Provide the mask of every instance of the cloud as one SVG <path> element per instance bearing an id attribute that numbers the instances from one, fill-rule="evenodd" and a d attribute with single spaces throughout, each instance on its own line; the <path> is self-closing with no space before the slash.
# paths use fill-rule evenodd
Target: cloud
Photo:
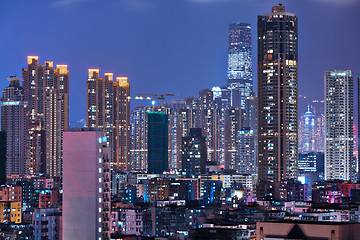
<path id="1" fill-rule="evenodd" d="M 86 120 L 85 119 L 81 119 L 79 120 L 78 120 L 76 125 L 78 125 L 75 127 L 84 127 L 86 124 Z M 81 126 L 78 126 L 79 125 Z"/>

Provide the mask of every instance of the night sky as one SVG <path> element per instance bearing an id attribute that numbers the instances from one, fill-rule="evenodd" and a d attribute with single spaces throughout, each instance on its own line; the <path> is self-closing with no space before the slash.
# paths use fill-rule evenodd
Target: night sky
<path id="1" fill-rule="evenodd" d="M 260 0 L 30 0 L 11 0 L 0 2 L 0 25 L 1 29 L 0 46 L 0 89 L 8 85 L 6 78 L 11 75 L 21 76 L 21 69 L 26 66 L 26 55 L 38 55 L 40 64 L 44 64 L 44 60 L 53 60 L 55 64 L 68 64 L 70 75 L 70 122 L 73 127 L 83 125 L 79 121 L 86 117 L 86 91 L 87 69 L 93 67 L 100 68 L 101 77 L 106 72 L 112 72 L 117 76 L 129 76 L 132 96 L 141 93 L 174 93 L 176 98 L 198 95 L 198 89 L 226 85 L 228 24 L 234 22 L 246 22 L 251 24 L 253 29 L 254 81 L 256 86 L 256 17 L 270 11 L 278 1 Z M 284 3 L 288 12 L 295 13 L 299 18 L 299 93 L 311 99 L 323 99 L 323 74 L 324 70 L 349 69 L 357 74 L 360 70 L 360 0 L 285 0 Z M 304 112 L 307 101 L 301 100 L 300 115 Z M 136 102 L 136 104 L 150 104 L 147 102 Z"/>

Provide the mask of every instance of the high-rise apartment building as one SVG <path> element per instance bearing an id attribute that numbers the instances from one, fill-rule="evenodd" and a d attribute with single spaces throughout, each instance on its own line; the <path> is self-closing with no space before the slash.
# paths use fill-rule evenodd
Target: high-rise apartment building
<path id="1" fill-rule="evenodd" d="M 325 137 L 326 121 L 326 117 L 324 111 L 324 107 L 318 110 L 321 110 L 314 113 L 315 117 L 315 152 L 325 152 Z M 324 105 L 324 104 L 325 103 L 321 104 Z"/>
<path id="2" fill-rule="evenodd" d="M 28 56 L 27 58 L 28 68 L 23 68 L 22 73 L 24 82 L 23 83 L 24 91 L 25 95 L 25 99 L 28 103 L 28 113 L 30 122 L 43 122 L 44 108 L 44 96 L 45 94 L 44 77 L 46 70 L 44 70 L 45 66 L 40 66 L 38 60 L 38 56 Z"/>
<path id="3" fill-rule="evenodd" d="M 38 174 L 41 170 L 38 168 L 43 157 L 46 161 L 43 174 L 44 173 L 52 177 L 61 177 L 62 173 L 62 132 L 69 127 L 69 72 L 66 65 L 57 65 L 55 70 L 52 61 L 45 61 L 45 65 L 39 65 L 38 56 L 28 56 L 28 67 L 22 69 L 24 93 L 24 99 L 28 104 L 27 119 L 29 123 L 28 128 L 27 158 L 29 163 L 28 174 Z M 37 140 L 33 137 L 34 131 L 43 130 L 46 137 L 44 147 L 40 148 Z"/>
<path id="4" fill-rule="evenodd" d="M 127 77 L 117 77 L 114 85 L 113 92 L 114 96 L 113 101 L 113 107 L 114 115 L 113 115 L 115 139 L 114 139 L 113 150 L 116 154 L 116 159 L 115 169 L 122 170 L 120 171 L 130 170 L 130 150 L 130 99 L 129 101 L 130 93 L 130 87 Z"/>
<path id="5" fill-rule="evenodd" d="M 360 153 L 359 155 L 360 151 L 360 143 L 359 139 L 360 133 L 360 119 L 359 121 L 360 117 L 360 72 L 358 75 L 358 80 L 357 78 L 358 82 L 358 127 L 357 125 L 358 129 L 358 152 L 357 161 L 357 165 L 358 177 L 357 175 L 358 181 L 360 178 Z"/>
<path id="6" fill-rule="evenodd" d="M 226 164 L 226 154 L 227 156 L 226 146 L 227 144 L 225 140 L 226 130 L 226 124 L 227 112 L 230 106 L 229 101 L 230 98 L 228 89 L 224 88 L 216 87 L 211 88 L 213 89 L 206 89 L 200 90 L 199 95 L 199 102 L 198 106 L 199 112 L 198 117 L 196 117 L 200 119 L 200 127 L 203 129 L 202 132 L 206 140 L 207 152 L 207 162 L 211 162 L 214 164 L 221 165 L 223 168 Z"/>
<path id="7" fill-rule="evenodd" d="M 191 128 L 202 128 L 202 135 L 204 136 L 207 150 L 207 162 L 220 166 L 223 168 L 231 168 L 234 164 L 236 149 L 236 135 L 245 117 L 241 116 L 248 110 L 242 110 L 238 107 L 230 108 L 230 93 L 228 89 L 224 87 L 214 87 L 211 89 L 203 89 L 199 91 L 199 98 L 189 98 L 184 100 L 182 106 L 172 114 L 177 116 L 176 123 L 178 128 L 176 133 L 178 137 L 177 140 L 187 136 Z M 181 149 L 181 142 L 178 141 L 178 149 Z"/>
<path id="8" fill-rule="evenodd" d="M 353 89 L 353 73 L 349 70 L 336 70 L 334 71 L 326 71 L 324 76 L 325 84 L 325 103 L 326 125 L 326 136 L 325 165 L 325 180 L 331 180 L 335 179 L 344 180 L 354 180 L 355 176 L 355 163 L 353 153 Z"/>
<path id="9" fill-rule="evenodd" d="M 45 109 L 46 113 L 45 118 L 46 145 L 46 172 L 51 176 L 61 176 L 62 166 L 62 162 L 59 162 L 59 159 L 62 159 L 62 136 L 58 133 L 61 133 L 62 127 L 62 113 L 62 99 L 59 90 L 55 89 L 48 89 L 46 95 L 46 100 Z"/>
<path id="10" fill-rule="evenodd" d="M 6 148 L 7 150 L 6 141 L 6 132 L 4 131 L 0 131 L 0 185 L 5 185 L 6 183 L 7 176 L 6 175 Z"/>
<path id="11" fill-rule="evenodd" d="M 226 127 L 225 138 L 226 148 L 225 146 L 226 151 L 225 160 L 225 168 L 235 170 L 236 163 L 237 147 L 237 141 L 236 141 L 238 133 L 241 127 L 241 123 L 242 117 L 241 115 L 242 111 L 240 108 L 236 107 L 235 108 L 229 109 L 228 108 L 225 123 Z"/>
<path id="12" fill-rule="evenodd" d="M 251 28 L 250 24 L 244 23 L 234 23 L 229 25 L 229 35 L 228 58 L 228 69 L 227 73 L 228 77 L 228 87 L 231 93 L 231 107 L 241 107 L 241 109 L 245 109 L 245 102 L 247 97 L 250 96 L 250 92 L 253 86 L 252 77 L 252 58 L 251 35 Z"/>
<path id="13" fill-rule="evenodd" d="M 97 130 L 93 128 L 92 130 L 82 129 L 66 132 L 64 132 L 64 141 L 63 196 L 63 240 L 78 239 L 90 239 L 103 240 L 110 239 L 111 213 L 111 184 L 110 161 L 110 152 L 108 146 L 107 139 L 101 129 Z"/>
<path id="14" fill-rule="evenodd" d="M 253 130 L 249 128 L 243 128 L 238 131 L 238 132 L 236 140 L 236 150 L 235 169 L 237 173 L 244 174 L 256 174 L 256 170 L 257 170 L 256 166 L 255 157 L 255 145 L 254 147 L 255 142 L 254 140 L 255 138 Z"/>
<path id="15" fill-rule="evenodd" d="M 99 69 L 88 69 L 87 92 L 87 127 L 101 127 L 109 140 L 109 144 L 111 148 L 112 169 L 123 171 L 130 170 L 130 90 L 130 86 L 127 80 L 127 77 L 117 77 L 115 82 L 113 79 L 113 73 L 106 73 L 104 78 L 99 78 Z"/>
<path id="16" fill-rule="evenodd" d="M 188 136 L 182 138 L 182 169 L 184 173 L 185 173 L 187 177 L 192 177 L 200 175 L 205 173 L 205 168 L 207 156 L 206 146 L 205 142 L 205 138 L 203 137 L 201 132 L 202 128 L 191 128 Z"/>
<path id="17" fill-rule="evenodd" d="M 36 174 L 41 173 L 45 174 L 46 172 L 46 131 L 45 129 L 41 129 L 41 125 L 39 121 L 34 123 L 29 123 L 28 126 L 28 137 L 29 141 L 27 144 L 28 149 L 27 150 L 27 173 L 30 174 Z"/>
<path id="18" fill-rule="evenodd" d="M 28 105 L 24 98 L 24 90 L 20 83 L 23 80 L 12 76 L 8 78 L 10 82 L 9 86 L 3 89 L 1 101 L 1 130 L 6 132 L 6 171 L 7 175 L 15 174 L 22 175 L 26 173 L 27 166 L 26 159 L 27 127 L 27 111 Z"/>
<path id="19" fill-rule="evenodd" d="M 58 92 L 59 97 L 61 106 L 61 127 L 62 131 L 65 129 L 69 128 L 69 74 L 68 67 L 69 66 L 61 64 L 63 65 L 58 64 L 57 66 L 56 64 L 56 68 L 54 71 L 54 85 L 51 89 L 56 89 Z"/>
<path id="20" fill-rule="evenodd" d="M 152 173 L 161 174 L 165 171 L 168 171 L 168 115 L 161 112 L 148 112 L 148 173 Z"/>
<path id="21" fill-rule="evenodd" d="M 66 129 L 69 124 L 69 72 L 67 69 L 67 65 L 56 65 L 57 69 L 53 68 L 53 61 L 45 61 L 45 65 L 39 65 L 38 56 L 28 56 L 28 68 L 23 68 L 22 72 L 24 83 L 23 85 L 25 94 L 25 101 L 27 101 L 29 105 L 29 110 L 30 120 L 33 122 L 39 122 L 43 123 L 45 117 L 46 91 L 50 89 L 58 89 L 62 96 L 62 103 L 63 107 L 62 114 L 62 119 L 63 125 Z"/>
<path id="22" fill-rule="evenodd" d="M 180 103 L 173 104 L 169 107 L 165 105 L 162 105 L 158 107 L 138 107 L 132 110 L 130 115 L 130 164 L 132 170 L 143 171 L 147 171 L 148 163 L 147 165 L 148 157 L 148 138 L 147 140 L 148 132 L 148 112 L 155 110 L 163 113 L 168 115 L 168 160 L 169 170 L 181 168 L 181 126 L 179 123 L 180 120 L 179 115 L 179 110 L 183 104 Z"/>
<path id="23" fill-rule="evenodd" d="M 298 84 L 298 18 L 293 14 L 285 11 L 285 6 L 279 3 L 279 6 L 274 6 L 271 13 L 267 13 L 263 16 L 258 16 L 258 176 L 260 181 L 281 181 L 287 179 L 297 179 L 298 175 Z"/>
<path id="24" fill-rule="evenodd" d="M 147 136 L 148 138 L 147 131 L 147 116 L 150 109 L 149 107 L 137 107 L 131 111 L 130 122 L 130 164 L 132 170 L 143 171 L 147 171 L 147 156 L 148 152 L 147 145 Z"/>

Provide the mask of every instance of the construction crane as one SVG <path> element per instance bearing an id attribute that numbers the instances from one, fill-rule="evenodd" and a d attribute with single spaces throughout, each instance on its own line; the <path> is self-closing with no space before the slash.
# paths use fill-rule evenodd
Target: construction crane
<path id="1" fill-rule="evenodd" d="M 142 93 L 137 95 L 140 95 L 138 96 L 132 97 L 128 97 L 129 99 L 146 100 L 161 100 L 163 104 L 166 97 L 174 96 L 174 94 L 168 94 L 170 93 L 162 94 L 152 94 L 146 93 Z"/>

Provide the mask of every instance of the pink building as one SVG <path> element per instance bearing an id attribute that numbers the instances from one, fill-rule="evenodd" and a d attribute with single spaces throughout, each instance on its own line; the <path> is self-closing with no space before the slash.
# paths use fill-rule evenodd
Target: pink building
<path id="1" fill-rule="evenodd" d="M 325 192 L 325 202 L 330 203 L 341 203 L 342 201 L 342 195 L 341 191 L 337 190 L 328 190 L 326 191 Z"/>
<path id="2" fill-rule="evenodd" d="M 144 221 L 143 223 L 144 214 L 138 209 L 127 209 L 124 208 L 120 209 L 116 209 L 119 211 L 113 212 L 115 211 L 112 212 L 113 220 L 113 227 L 114 232 L 118 232 L 125 235 L 141 235 L 144 231 Z"/>
<path id="3" fill-rule="evenodd" d="M 1 186 L 0 189 L 0 201 L 15 201 L 22 202 L 22 187 L 20 186 Z"/>
<path id="4" fill-rule="evenodd" d="M 64 132 L 63 137 L 63 216 L 62 220 L 63 232 L 63 240 L 86 239 L 106 240 L 110 239 L 110 231 L 111 219 L 110 214 L 111 210 L 110 201 L 110 152 L 107 147 L 108 143 L 101 130 L 97 131 L 87 131 L 82 129 L 78 131 Z"/>

